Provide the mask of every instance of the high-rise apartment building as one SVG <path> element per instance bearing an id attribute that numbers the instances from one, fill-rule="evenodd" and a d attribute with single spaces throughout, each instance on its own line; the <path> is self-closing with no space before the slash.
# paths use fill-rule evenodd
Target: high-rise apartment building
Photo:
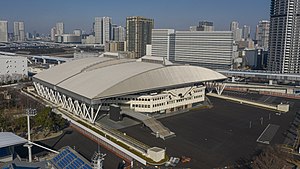
<path id="1" fill-rule="evenodd" d="M 197 26 L 197 31 L 214 31 L 214 27 L 213 22 L 205 21 L 200 21 L 199 24 L 198 28 Z"/>
<path id="2" fill-rule="evenodd" d="M 270 22 L 268 21 L 262 20 L 262 22 L 261 20 L 257 26 L 256 33 L 255 41 L 256 39 L 258 46 L 264 48 L 266 50 L 268 49 L 269 37 Z"/>
<path id="3" fill-rule="evenodd" d="M 21 42 L 25 41 L 25 29 L 24 22 L 14 22 L 14 41 Z"/>
<path id="4" fill-rule="evenodd" d="M 52 27 L 54 28 L 51 28 L 51 34 L 50 32 L 51 40 L 51 41 L 55 41 L 56 29 L 56 27 Z"/>
<path id="5" fill-rule="evenodd" d="M 152 56 L 163 57 L 167 59 L 167 60 L 174 61 L 175 59 L 175 30 L 173 29 L 153 29 L 152 32 L 152 40 L 151 44 L 152 44 L 151 50 L 151 54 Z"/>
<path id="6" fill-rule="evenodd" d="M 0 21 L 0 42 L 8 42 L 8 22 L 6 21 Z"/>
<path id="7" fill-rule="evenodd" d="M 112 39 L 112 27 L 111 18 L 109 17 L 97 17 L 95 18 L 94 27 L 94 31 L 96 43 L 100 44 L 104 44 Z"/>
<path id="8" fill-rule="evenodd" d="M 242 38 L 245 40 L 249 39 L 251 34 L 251 31 L 250 26 L 244 25 L 243 27 L 242 34 Z"/>
<path id="9" fill-rule="evenodd" d="M 113 39 L 114 41 L 123 42 L 125 41 L 126 31 L 125 33 L 125 28 L 121 26 L 116 26 L 118 27 L 113 27 Z"/>
<path id="10" fill-rule="evenodd" d="M 232 21 L 230 25 L 230 31 L 234 32 L 233 33 L 233 37 L 234 41 L 241 41 L 242 39 L 242 29 L 239 28 L 239 23 L 236 21 Z"/>
<path id="11" fill-rule="evenodd" d="M 60 35 L 64 34 L 64 23 L 63 22 L 59 22 L 57 23 L 56 24 L 56 35 Z"/>
<path id="12" fill-rule="evenodd" d="M 154 20 L 138 16 L 134 16 L 132 17 L 127 17 L 126 20 L 126 25 L 127 31 L 126 29 L 127 45 L 127 51 L 133 52 L 133 54 L 135 58 L 139 58 L 145 55 L 146 53 L 146 45 L 151 43 L 152 34 L 152 30 L 154 26 Z"/>
<path id="13" fill-rule="evenodd" d="M 271 0 L 270 21 L 270 29 L 269 46 L 268 71 L 274 71 L 282 73 L 295 73 L 300 74 L 300 1 L 298 0 Z"/>

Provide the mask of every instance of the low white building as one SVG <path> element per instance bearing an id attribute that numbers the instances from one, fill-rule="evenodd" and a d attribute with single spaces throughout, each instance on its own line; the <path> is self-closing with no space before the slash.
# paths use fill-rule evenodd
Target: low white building
<path id="1" fill-rule="evenodd" d="M 13 80 L 18 80 L 22 78 L 28 74 L 27 59 L 26 57 L 13 56 L 3 55 L 0 54 L 0 82 L 12 81 Z"/>

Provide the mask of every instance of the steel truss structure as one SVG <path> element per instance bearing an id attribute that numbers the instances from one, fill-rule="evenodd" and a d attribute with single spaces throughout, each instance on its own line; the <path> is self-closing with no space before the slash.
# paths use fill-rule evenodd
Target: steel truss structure
<path id="1" fill-rule="evenodd" d="M 54 103 L 62 108 L 75 115 L 90 122 L 90 123 L 94 124 L 102 106 L 102 104 L 94 105 L 90 105 L 81 102 L 65 95 L 57 91 L 43 85 L 37 82 L 33 82 L 34 85 L 36 90 L 37 94 L 43 98 L 53 103 Z"/>
<path id="2" fill-rule="evenodd" d="M 222 95 L 223 92 L 226 86 L 226 84 L 218 82 L 206 82 L 204 83 L 209 93 L 211 93 L 215 90 L 216 91 L 218 95 Z"/>

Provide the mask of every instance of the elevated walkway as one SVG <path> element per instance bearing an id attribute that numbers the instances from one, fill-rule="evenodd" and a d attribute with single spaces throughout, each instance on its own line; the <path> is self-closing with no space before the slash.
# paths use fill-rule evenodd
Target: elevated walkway
<path id="1" fill-rule="evenodd" d="M 175 136 L 175 134 L 176 133 L 172 132 L 160 122 L 154 118 L 141 113 L 135 112 L 129 109 L 126 109 L 122 111 L 121 114 L 126 115 L 133 118 L 138 120 L 142 122 L 143 122 L 143 124 L 150 128 L 154 135 L 155 134 L 157 138 L 158 137 L 164 140 Z"/>

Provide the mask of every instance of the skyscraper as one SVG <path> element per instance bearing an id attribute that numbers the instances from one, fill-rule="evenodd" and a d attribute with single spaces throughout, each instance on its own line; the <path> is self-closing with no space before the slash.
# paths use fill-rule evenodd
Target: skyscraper
<path id="1" fill-rule="evenodd" d="M 116 26 L 118 27 L 114 27 L 113 30 L 113 40 L 115 41 L 124 42 L 125 40 L 125 28 L 121 26 Z"/>
<path id="2" fill-rule="evenodd" d="M 109 17 L 95 17 L 94 28 L 95 40 L 96 38 L 96 43 L 100 44 L 104 44 L 112 39 L 111 34 L 112 36 L 112 27 L 111 18 Z"/>
<path id="3" fill-rule="evenodd" d="M 243 27 L 242 34 L 242 38 L 245 40 L 249 39 L 251 34 L 250 26 L 244 25 Z"/>
<path id="4" fill-rule="evenodd" d="M 6 21 L 0 21 L 0 42 L 8 42 L 8 22 Z"/>
<path id="5" fill-rule="evenodd" d="M 232 21 L 230 25 L 230 31 L 234 32 L 233 33 L 233 37 L 234 41 L 241 41 L 242 37 L 242 29 L 239 28 L 239 23 L 236 21 Z"/>
<path id="6" fill-rule="evenodd" d="M 300 73 L 300 0 L 271 0 L 270 21 L 270 29 L 269 46 L 268 71 L 274 71 L 282 73 Z"/>
<path id="7" fill-rule="evenodd" d="M 127 41 L 127 51 L 133 52 L 134 56 L 134 57 L 139 58 L 145 55 L 146 53 L 146 45 L 151 43 L 152 34 L 152 30 L 154 26 L 154 20 L 138 16 L 135 16 L 131 17 L 127 17 L 126 19 L 127 31 L 126 29 Z"/>
<path id="8" fill-rule="evenodd" d="M 25 41 L 25 29 L 24 22 L 14 22 L 14 41 L 16 41 L 20 42 Z"/>
<path id="9" fill-rule="evenodd" d="M 197 31 L 214 31 L 214 27 L 213 22 L 205 21 L 200 21 L 199 24 L 198 28 L 197 26 Z"/>
<path id="10" fill-rule="evenodd" d="M 51 41 L 55 41 L 56 29 L 56 27 L 52 27 L 54 28 L 51 28 Z"/>
<path id="11" fill-rule="evenodd" d="M 60 35 L 64 34 L 64 23 L 63 22 L 59 22 L 57 23 L 56 24 L 56 35 Z"/>
<path id="12" fill-rule="evenodd" d="M 262 22 L 261 20 L 257 26 L 256 33 L 255 41 L 256 39 L 257 41 L 258 46 L 264 48 L 266 50 L 268 49 L 269 37 L 270 22 L 268 21 L 262 20 Z"/>

